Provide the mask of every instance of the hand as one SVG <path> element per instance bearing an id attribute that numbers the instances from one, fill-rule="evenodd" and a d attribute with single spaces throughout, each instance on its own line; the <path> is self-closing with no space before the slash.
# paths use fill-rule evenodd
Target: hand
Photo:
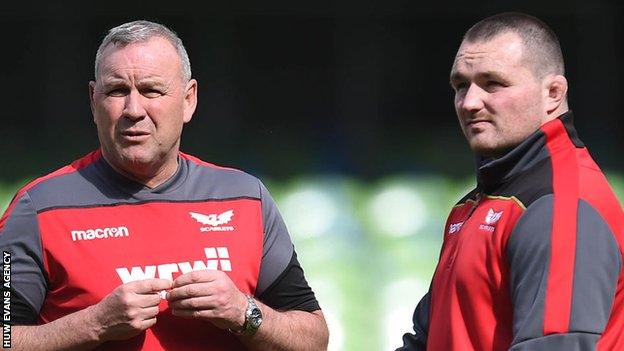
<path id="1" fill-rule="evenodd" d="M 161 279 L 147 279 L 127 283 L 119 286 L 97 304 L 91 307 L 92 313 L 99 331 L 101 341 L 116 340 L 123 340 L 135 336 L 154 325 L 156 322 L 156 317 L 159 312 L 159 305 L 161 298 L 159 292 L 171 288 L 173 283 L 169 280 Z"/>
<path id="2" fill-rule="evenodd" d="M 247 305 L 247 300 L 244 294 L 240 292 L 233 282 L 224 272 L 216 270 L 203 270 L 191 272 L 180 276 L 173 281 L 173 289 L 167 293 L 167 299 L 173 315 L 185 317 L 201 319 L 209 321 L 219 328 L 223 329 L 230 328 L 238 330 L 242 328 L 245 320 L 245 313 Z"/>

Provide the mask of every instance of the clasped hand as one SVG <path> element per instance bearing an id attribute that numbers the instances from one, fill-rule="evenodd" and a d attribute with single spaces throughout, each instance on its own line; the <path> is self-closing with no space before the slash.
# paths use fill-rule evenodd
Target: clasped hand
<path id="1" fill-rule="evenodd" d="M 203 270 L 191 272 L 180 276 L 173 281 L 173 288 L 165 295 L 174 316 L 196 318 L 206 320 L 221 328 L 241 329 L 244 323 L 247 300 L 244 294 L 240 292 L 233 282 L 224 272 L 216 270 Z"/>
<path id="2" fill-rule="evenodd" d="M 166 296 L 173 315 L 188 318 L 202 319 L 210 322 L 219 328 L 231 328 L 237 330 L 242 329 L 247 301 L 245 296 L 224 272 L 215 270 L 203 270 L 188 273 L 180 276 L 172 282 L 164 279 L 148 279 L 126 283 L 119 286 L 97 304 L 90 308 L 95 321 L 100 340 L 123 340 L 134 336 L 154 325 L 159 311 L 159 304 L 162 298 L 160 292 L 167 290 Z"/>

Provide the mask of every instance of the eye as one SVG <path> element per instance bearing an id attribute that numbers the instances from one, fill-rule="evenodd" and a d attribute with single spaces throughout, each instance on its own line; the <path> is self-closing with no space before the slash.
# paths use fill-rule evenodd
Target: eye
<path id="1" fill-rule="evenodd" d="M 466 89 L 470 85 L 466 82 L 456 82 L 458 83 L 454 83 L 453 86 L 452 86 L 455 91 L 456 92 L 460 92 Z"/>
<path id="2" fill-rule="evenodd" d="M 149 98 L 155 98 L 159 97 L 163 95 L 163 92 L 157 89 L 153 89 L 149 88 L 151 89 L 145 89 L 141 91 L 141 94 L 146 97 Z"/>
<path id="3" fill-rule="evenodd" d="M 113 88 L 109 89 L 106 93 L 108 96 L 119 97 L 126 96 L 129 92 L 130 91 L 126 88 L 122 88 L 116 87 L 118 88 Z"/>
<path id="4" fill-rule="evenodd" d="M 503 83 L 499 81 L 494 80 L 490 80 L 485 83 L 485 90 L 491 92 L 503 88 L 507 86 Z"/>

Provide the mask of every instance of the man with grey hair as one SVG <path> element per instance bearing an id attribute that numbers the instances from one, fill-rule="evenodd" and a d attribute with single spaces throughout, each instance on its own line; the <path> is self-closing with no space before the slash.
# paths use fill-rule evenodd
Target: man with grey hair
<path id="1" fill-rule="evenodd" d="M 328 330 L 318 303 L 305 278 L 286 227 L 267 189 L 258 179 L 241 171 L 216 166 L 179 151 L 182 126 L 191 120 L 197 101 L 197 81 L 192 79 L 188 55 L 178 36 L 163 25 L 146 21 L 134 21 L 111 29 L 98 49 L 95 64 L 95 80 L 89 83 L 91 108 L 101 147 L 69 165 L 30 183 L 18 192 L 0 221 L 0 246 L 12 259 L 10 288 L 3 292 L 11 301 L 12 348 L 18 350 L 241 350 L 321 350 L 327 348 Z"/>
<path id="2" fill-rule="evenodd" d="M 554 32 L 538 18 L 519 13 L 504 13 L 483 19 L 468 30 L 458 50 L 450 75 L 456 111 L 461 128 L 471 149 L 477 156 L 477 186 L 453 207 L 446 223 L 440 257 L 429 291 L 417 306 L 413 316 L 414 334 L 404 334 L 402 350 L 488 350 L 538 351 L 601 350 L 624 350 L 623 328 L 624 322 L 624 271 L 622 267 L 624 236 L 624 214 L 606 179 L 577 135 L 567 101 L 567 83 L 560 46 Z"/>

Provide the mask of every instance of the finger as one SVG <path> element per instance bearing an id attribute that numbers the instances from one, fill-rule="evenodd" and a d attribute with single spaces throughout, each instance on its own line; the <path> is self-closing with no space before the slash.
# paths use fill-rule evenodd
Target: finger
<path id="1" fill-rule="evenodd" d="M 225 273 L 215 270 L 201 270 L 187 273 L 180 276 L 173 281 L 173 288 L 179 287 L 191 284 L 214 281 L 219 277 Z"/>
<path id="2" fill-rule="evenodd" d="M 137 301 L 137 305 L 142 308 L 154 307 L 159 305 L 162 298 L 160 294 L 151 294 L 147 295 L 143 294 L 145 295 L 138 295 Z"/>
<path id="3" fill-rule="evenodd" d="M 182 299 L 197 297 L 208 296 L 212 295 L 212 290 L 210 281 L 207 283 L 197 283 L 174 288 L 167 293 L 166 298 L 170 302 Z"/>
<path id="4" fill-rule="evenodd" d="M 153 307 L 143 308 L 141 311 L 141 315 L 143 320 L 153 319 L 157 318 L 156 317 L 160 312 L 159 308 L 160 307 L 157 306 Z"/>
<path id="5" fill-rule="evenodd" d="M 214 318 L 216 317 L 216 313 L 212 310 L 203 310 L 181 309 L 172 309 L 172 314 L 178 317 L 193 318 Z"/>
<path id="6" fill-rule="evenodd" d="M 194 310 L 211 309 L 216 307 L 214 302 L 214 298 L 210 296 L 203 296 L 205 297 L 200 297 L 181 299 L 176 301 L 170 302 L 169 306 L 173 309 L 176 309 L 187 310 L 185 309 Z"/>
<path id="7" fill-rule="evenodd" d="M 155 279 L 148 279 L 136 281 L 127 284 L 132 285 L 132 287 L 134 292 L 138 294 L 149 294 L 172 288 L 172 284 L 171 280 L 154 278 Z"/>
<path id="8" fill-rule="evenodd" d="M 144 330 L 145 330 L 155 325 L 157 321 L 157 318 L 155 317 L 141 321 L 141 329 Z"/>

